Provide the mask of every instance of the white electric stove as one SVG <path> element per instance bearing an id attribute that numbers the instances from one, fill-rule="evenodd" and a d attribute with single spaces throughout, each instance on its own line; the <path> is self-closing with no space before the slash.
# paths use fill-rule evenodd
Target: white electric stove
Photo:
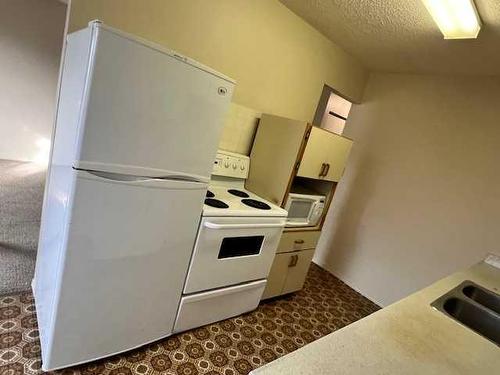
<path id="1" fill-rule="evenodd" d="M 205 201 L 203 212 L 203 216 L 221 216 L 244 217 L 287 217 L 287 211 L 245 189 L 245 181 L 248 176 L 250 165 L 250 158 L 247 156 L 226 151 L 219 150 L 216 157 Z"/>
<path id="2" fill-rule="evenodd" d="M 222 216 L 245 217 L 286 217 L 287 213 L 286 211 L 270 202 L 265 200 L 243 188 L 232 185 L 226 186 L 217 184 L 213 180 L 209 185 L 203 211 L 203 216 Z"/>
<path id="3" fill-rule="evenodd" d="M 215 161 L 188 273 L 186 280 L 174 330 L 178 332 L 231 317 L 255 309 L 260 301 L 281 235 L 286 222 L 287 211 L 245 189 L 244 185 L 250 165 L 250 160 L 247 156 L 219 150 Z"/>

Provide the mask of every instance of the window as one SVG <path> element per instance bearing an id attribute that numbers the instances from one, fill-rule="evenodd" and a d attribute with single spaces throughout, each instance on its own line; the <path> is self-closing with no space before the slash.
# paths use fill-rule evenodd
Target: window
<path id="1" fill-rule="evenodd" d="M 224 238 L 222 242 L 218 256 L 218 259 L 256 255 L 260 253 L 264 239 L 264 236 L 244 236 L 240 237 L 232 237 Z"/>
<path id="2" fill-rule="evenodd" d="M 325 85 L 323 91 L 316 113 L 314 121 L 314 125 L 315 125 L 337 134 L 342 135 L 346 121 L 348 117 L 352 104 L 352 103 L 339 95 L 332 89 L 328 86 Z"/>

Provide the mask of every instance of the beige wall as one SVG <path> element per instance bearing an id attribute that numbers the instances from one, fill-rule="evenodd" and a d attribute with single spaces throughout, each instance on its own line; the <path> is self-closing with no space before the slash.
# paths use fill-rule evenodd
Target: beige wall
<path id="1" fill-rule="evenodd" d="M 27 160 L 43 159 L 49 149 L 55 105 L 57 81 L 65 20 L 66 5 L 54 0 L 0 0 L 0 155 L 0 159 Z"/>
<path id="2" fill-rule="evenodd" d="M 420 76 L 389 74 L 375 74 L 370 77 L 362 105 L 353 107 L 344 134 L 354 139 L 354 145 L 345 175 L 339 187 L 327 220 L 315 260 L 365 295 L 381 304 L 386 305 L 452 272 L 482 259 L 487 252 L 500 252 L 500 172 L 500 78 L 459 78 L 440 76 Z"/>
<path id="3" fill-rule="evenodd" d="M 260 112 L 267 112 L 304 120 L 312 120 L 324 83 L 326 83 L 356 101 L 360 100 L 366 79 L 366 73 L 360 64 L 276 0 L 150 0 L 146 1 L 128 0 L 72 0 L 69 31 L 85 27 L 89 20 L 100 19 L 110 25 L 159 43 L 197 60 L 235 79 L 238 84 L 232 101 Z"/>

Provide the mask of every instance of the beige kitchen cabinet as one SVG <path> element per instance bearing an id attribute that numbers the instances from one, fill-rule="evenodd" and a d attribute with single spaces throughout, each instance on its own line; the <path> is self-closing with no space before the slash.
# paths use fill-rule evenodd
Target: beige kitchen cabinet
<path id="1" fill-rule="evenodd" d="M 271 115 L 263 114 L 260 120 L 250 156 L 251 161 L 249 175 L 246 182 L 246 188 L 260 196 L 278 205 L 282 205 L 288 193 L 305 145 L 306 137 L 311 126 L 305 122 Z"/>
<path id="2" fill-rule="evenodd" d="M 283 290 L 288 272 L 288 266 L 291 260 L 291 255 L 288 253 L 281 254 L 276 254 L 267 280 L 266 288 L 261 299 L 265 299 L 281 295 Z"/>
<path id="3" fill-rule="evenodd" d="M 293 292 L 301 289 L 303 285 L 321 232 L 319 231 L 294 231 L 292 232 L 284 232 L 281 238 L 273 264 L 271 268 L 266 287 L 261 299 L 265 299 Z"/>
<path id="4" fill-rule="evenodd" d="M 267 285 L 262 298 L 265 299 L 300 290 L 304 283 L 321 231 L 322 226 L 337 185 L 343 173 L 352 143 L 349 139 L 316 127 L 304 121 L 295 120 L 267 114 L 263 114 L 258 126 L 250 156 L 251 161 L 249 175 L 246 182 L 246 188 L 260 196 L 278 205 L 285 207 L 289 193 L 325 195 L 325 206 L 320 222 L 314 226 L 285 228 L 269 275 Z"/>
<path id="5" fill-rule="evenodd" d="M 321 231 L 295 231 L 291 232 L 283 232 L 273 264 L 271 268 L 266 287 L 262 299 L 269 298 L 293 292 L 301 289 L 306 278 L 310 263 L 314 254 L 314 249 L 319 239 Z"/>
<path id="6" fill-rule="evenodd" d="M 293 253 L 290 253 L 292 256 L 289 266 L 282 293 L 283 294 L 294 292 L 302 289 L 304 283 L 314 254 L 314 248 L 309 250 L 305 250 Z"/>
<path id="7" fill-rule="evenodd" d="M 316 179 L 322 179 L 335 182 L 339 181 L 343 173 L 349 152 L 352 145 L 352 141 L 338 135 L 313 126 L 310 131 L 310 135 L 301 160 L 299 169 L 297 173 L 298 176 Z"/>
<path id="8" fill-rule="evenodd" d="M 333 182 L 329 187 L 332 192 L 335 187 L 335 183 L 339 181 L 342 175 L 352 143 L 349 139 L 314 126 L 304 121 L 295 120 L 267 114 L 263 114 L 259 124 L 250 156 L 251 160 L 249 175 L 245 185 L 247 189 L 268 200 L 279 205 L 284 205 L 289 192 L 296 177 L 302 177 L 320 181 Z"/>
<path id="9" fill-rule="evenodd" d="M 314 249 L 307 249 L 309 250 L 304 250 L 287 253 L 282 253 L 276 254 L 262 299 L 265 299 L 297 291 L 302 289 L 312 259 L 314 254 Z"/>

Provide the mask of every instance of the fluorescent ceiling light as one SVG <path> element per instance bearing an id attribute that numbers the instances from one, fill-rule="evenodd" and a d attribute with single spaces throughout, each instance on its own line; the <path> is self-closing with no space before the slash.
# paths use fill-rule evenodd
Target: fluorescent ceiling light
<path id="1" fill-rule="evenodd" d="M 446 39 L 460 39 L 477 38 L 479 32 L 481 27 L 481 23 L 475 6 L 473 0 L 422 0 L 431 15 Z"/>

